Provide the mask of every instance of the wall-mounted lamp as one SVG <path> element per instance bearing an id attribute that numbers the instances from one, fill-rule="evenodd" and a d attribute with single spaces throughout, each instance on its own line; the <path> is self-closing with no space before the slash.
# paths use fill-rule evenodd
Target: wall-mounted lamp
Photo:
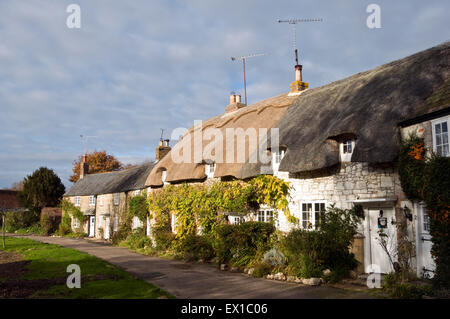
<path id="1" fill-rule="evenodd" d="M 403 211 L 405 218 L 409 220 L 410 221 L 412 221 L 412 217 L 414 216 L 412 216 L 410 208 L 405 205 L 403 209 Z"/>

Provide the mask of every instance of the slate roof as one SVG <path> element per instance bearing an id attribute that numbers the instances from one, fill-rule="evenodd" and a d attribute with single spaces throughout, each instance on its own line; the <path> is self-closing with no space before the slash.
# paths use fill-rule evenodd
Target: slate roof
<path id="1" fill-rule="evenodd" d="M 141 165 L 134 167 L 118 171 L 94 174 L 87 174 L 84 178 L 79 180 L 66 192 L 64 196 L 83 196 L 105 194 L 109 194 L 137 190 L 145 188 L 145 182 L 155 163 L 146 163 Z"/>

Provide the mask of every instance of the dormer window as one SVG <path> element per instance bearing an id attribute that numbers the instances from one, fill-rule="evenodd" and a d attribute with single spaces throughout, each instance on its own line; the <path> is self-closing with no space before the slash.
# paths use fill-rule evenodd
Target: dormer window
<path id="1" fill-rule="evenodd" d="M 340 144 L 340 156 L 341 162 L 350 162 L 351 160 L 352 154 L 354 150 L 355 146 L 355 140 L 353 139 L 344 139 Z"/>
<path id="2" fill-rule="evenodd" d="M 213 178 L 215 173 L 216 165 L 215 163 L 208 163 L 206 164 L 205 165 L 205 174 L 206 174 L 208 178 Z"/>
<path id="3" fill-rule="evenodd" d="M 164 184 L 165 185 L 169 183 L 166 183 L 167 175 L 167 170 L 163 170 L 161 173 L 161 179 Z"/>
<path id="4" fill-rule="evenodd" d="M 278 171 L 279 167 L 280 164 L 285 154 L 285 149 L 280 149 L 276 151 L 273 151 L 272 154 L 272 168 L 274 172 Z"/>
<path id="5" fill-rule="evenodd" d="M 353 152 L 352 141 L 353 140 L 348 140 L 343 143 L 343 154 L 351 154 Z"/>

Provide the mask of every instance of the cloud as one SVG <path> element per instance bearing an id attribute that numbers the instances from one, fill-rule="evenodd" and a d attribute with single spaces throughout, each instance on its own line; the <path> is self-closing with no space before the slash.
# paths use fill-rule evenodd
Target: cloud
<path id="1" fill-rule="evenodd" d="M 242 63 L 231 61 L 230 57 L 263 52 L 268 55 L 249 60 L 247 65 L 248 95 L 250 103 L 288 91 L 294 76 L 294 63 L 291 26 L 275 22 L 280 18 L 323 17 L 322 23 L 305 23 L 297 26 L 297 42 L 306 80 L 313 88 L 424 49 L 448 40 L 449 33 L 445 14 L 450 8 L 447 1 L 410 1 L 406 2 L 378 1 L 382 10 L 382 29 L 370 30 L 365 25 L 365 3 L 356 0 L 339 3 L 332 1 L 210 1 L 206 0 L 182 1 L 158 1 L 80 0 L 83 27 L 79 30 L 66 28 L 66 8 L 72 1 L 29 0 L 25 1 L 3 0 L 0 4 L 0 112 L 0 149 L 0 188 L 9 186 L 41 166 L 53 167 L 68 187 L 73 160 L 85 149 L 79 134 L 98 136 L 89 140 L 88 149 L 104 149 L 128 163 L 152 159 L 162 127 L 168 136 L 173 128 L 191 126 L 194 120 L 206 119 L 223 112 L 230 91 L 242 91 Z"/>

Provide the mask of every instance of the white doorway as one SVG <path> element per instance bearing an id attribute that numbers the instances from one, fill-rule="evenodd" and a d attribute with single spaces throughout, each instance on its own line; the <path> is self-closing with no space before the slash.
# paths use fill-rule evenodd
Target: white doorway
<path id="1" fill-rule="evenodd" d="M 365 246 L 364 244 L 365 273 L 374 272 L 377 270 L 381 273 L 388 273 L 393 271 L 392 264 L 386 251 L 381 244 L 380 240 L 384 239 L 386 243 L 386 247 L 390 254 L 393 262 L 397 261 L 397 231 L 395 221 L 394 208 L 379 207 L 366 209 L 365 220 Z M 380 237 L 380 232 L 381 232 L 387 236 Z"/>
<path id="2" fill-rule="evenodd" d="M 432 243 L 431 241 L 429 217 L 425 205 L 421 204 L 415 204 L 416 220 L 415 218 L 416 226 L 416 240 L 417 272 L 417 277 L 424 277 L 431 278 L 434 276 L 435 264 L 431 254 Z"/>
<path id="3" fill-rule="evenodd" d="M 89 216 L 89 237 L 94 237 L 95 235 L 95 216 Z"/>
<path id="4" fill-rule="evenodd" d="M 104 239 L 108 240 L 110 237 L 110 218 L 111 217 L 107 216 L 105 218 L 105 224 L 104 235 Z"/>

